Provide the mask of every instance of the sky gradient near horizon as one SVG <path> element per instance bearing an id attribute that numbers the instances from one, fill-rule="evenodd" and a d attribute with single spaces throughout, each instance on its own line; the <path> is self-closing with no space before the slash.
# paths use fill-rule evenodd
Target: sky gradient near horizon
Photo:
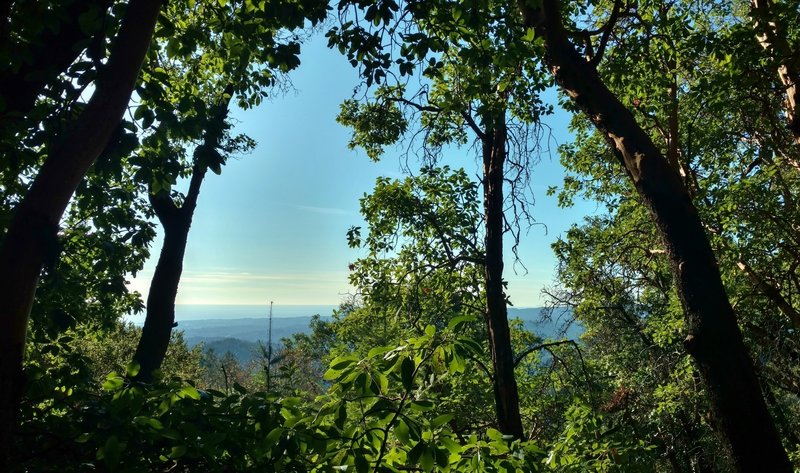
<path id="1" fill-rule="evenodd" d="M 321 34 L 303 46 L 302 65 L 290 75 L 295 91 L 270 99 L 254 110 L 233 112 L 237 132 L 247 134 L 259 143 L 253 153 L 228 162 L 220 176 L 208 173 L 200 195 L 189 237 L 177 304 L 260 304 L 337 305 L 352 289 L 348 283 L 348 265 L 362 254 L 348 247 L 345 236 L 348 227 L 363 224 L 359 214 L 359 198 L 372 189 L 378 176 L 403 177 L 401 163 L 402 147 L 388 149 L 380 163 L 371 162 L 361 150 L 348 150 L 349 130 L 334 121 L 342 101 L 351 97 L 358 82 L 357 71 L 337 52 L 326 48 Z M 584 203 L 570 209 L 558 209 L 555 197 L 545 196 L 546 187 L 560 185 L 563 173 L 554 148 L 568 140 L 566 112 L 560 112 L 545 121 L 551 127 L 550 152 L 544 152 L 532 175 L 536 204 L 532 211 L 538 224 L 530 228 L 520 244 L 520 257 L 528 272 L 519 268 L 515 275 L 513 259 L 507 250 L 505 279 L 509 281 L 509 297 L 516 307 L 542 306 L 541 289 L 553 282 L 556 262 L 549 244 L 595 207 Z M 473 150 L 466 148 L 447 150 L 444 163 L 452 167 L 462 166 L 477 180 L 478 167 Z M 130 284 L 145 297 L 160 249 L 160 228 L 149 262 Z M 409 160 L 409 166 L 416 169 L 418 164 Z"/>

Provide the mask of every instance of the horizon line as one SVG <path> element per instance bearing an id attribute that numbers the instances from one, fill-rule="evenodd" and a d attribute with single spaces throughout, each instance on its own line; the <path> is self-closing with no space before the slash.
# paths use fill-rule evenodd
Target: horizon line
<path id="1" fill-rule="evenodd" d="M 268 307 L 270 303 L 176 303 L 175 306 L 263 306 Z M 302 307 L 315 306 L 328 307 L 333 306 L 335 307 L 341 304 L 322 304 L 318 303 L 314 304 L 296 304 L 290 303 L 286 304 L 274 303 L 275 306 L 293 306 Z M 540 308 L 544 308 L 547 306 L 541 305 L 518 305 L 506 307 L 509 309 L 521 309 Z"/>

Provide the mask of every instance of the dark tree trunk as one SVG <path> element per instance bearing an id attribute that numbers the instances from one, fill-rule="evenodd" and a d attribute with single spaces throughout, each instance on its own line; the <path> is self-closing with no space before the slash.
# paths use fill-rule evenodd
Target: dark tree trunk
<path id="1" fill-rule="evenodd" d="M 539 7 L 531 7 L 523 0 L 519 4 L 526 24 L 544 41 L 546 63 L 560 86 L 606 138 L 611 148 L 625 168 L 643 201 L 649 208 L 668 251 L 679 297 L 682 303 L 689 331 L 684 345 L 699 366 L 714 412 L 716 422 L 727 441 L 738 471 L 745 472 L 767 471 L 776 472 L 791 472 L 792 468 L 767 408 L 733 311 L 722 283 L 717 263 L 695 207 L 680 178 L 630 112 L 603 83 L 594 67 L 583 59 L 569 42 L 561 20 L 559 0 L 542 0 Z"/>
<path id="2" fill-rule="evenodd" d="M 514 359 L 507 316 L 507 308 L 503 282 L 503 274 L 504 198 L 503 192 L 507 134 L 503 118 L 494 124 L 493 129 L 486 130 L 482 137 L 484 199 L 485 237 L 485 268 L 486 318 L 493 369 L 493 386 L 499 430 L 505 434 L 512 435 L 516 438 L 523 438 L 523 432 L 519 404 L 519 397 L 514 370 Z"/>
<path id="3" fill-rule="evenodd" d="M 17 401 L 22 390 L 22 363 L 27 325 L 39 274 L 45 262 L 54 256 L 58 223 L 74 192 L 90 166 L 105 147 L 117 126 L 128 103 L 144 57 L 149 46 L 160 7 L 159 0 L 131 0 L 108 63 L 98 79 L 95 91 L 86 108 L 63 140 L 54 146 L 28 192 L 15 211 L 0 250 L 0 316 L 3 326 L 0 332 L 0 456 L 0 462 L 5 462 L 11 431 L 15 422 Z"/>
<path id="4" fill-rule="evenodd" d="M 165 236 L 155 271 L 151 281 L 146 308 L 146 318 L 134 358 L 135 362 L 139 363 L 140 369 L 136 378 L 141 381 L 151 382 L 154 371 L 160 368 L 167 351 L 175 318 L 175 302 L 183 267 L 183 262 L 188 235 L 192 220 L 197 195 L 190 192 L 193 187 L 198 191 L 206 171 L 205 167 L 193 170 L 192 183 L 198 182 L 196 186 L 192 186 L 183 207 L 176 207 L 171 197 L 165 192 L 150 197 L 151 203 L 164 229 Z"/>
<path id="5" fill-rule="evenodd" d="M 183 262 L 188 235 L 202 184 L 208 168 L 209 160 L 219 160 L 219 155 L 216 149 L 220 144 L 224 134 L 229 102 L 233 93 L 233 87 L 229 84 L 222 93 L 223 98 L 205 129 L 203 144 L 195 150 L 194 164 L 188 192 L 181 207 L 177 207 L 169 194 L 163 191 L 157 195 L 150 194 L 151 204 L 164 229 L 165 237 L 157 265 L 151 282 L 147 300 L 145 321 L 134 359 L 141 367 L 135 379 L 145 382 L 152 381 L 154 371 L 160 368 L 165 358 L 175 320 L 175 303 L 183 267 Z"/>

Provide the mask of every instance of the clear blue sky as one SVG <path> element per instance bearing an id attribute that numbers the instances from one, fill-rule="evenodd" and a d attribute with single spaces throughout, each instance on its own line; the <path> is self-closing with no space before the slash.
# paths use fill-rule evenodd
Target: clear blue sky
<path id="1" fill-rule="evenodd" d="M 345 233 L 350 226 L 362 224 L 358 211 L 360 197 L 371 190 L 377 176 L 402 177 L 398 149 L 390 149 L 380 163 L 372 163 L 362 152 L 347 149 L 349 130 L 335 122 L 340 102 L 351 97 L 358 80 L 356 70 L 336 51 L 328 50 L 321 35 L 303 46 L 302 65 L 290 75 L 296 91 L 267 101 L 255 110 L 234 112 L 237 132 L 246 133 L 259 143 L 254 153 L 228 163 L 219 177 L 209 172 L 202 189 L 189 238 L 177 303 L 182 304 L 267 304 L 271 299 L 277 304 L 338 304 L 351 289 L 347 281 L 349 263 L 359 257 L 359 252 L 347 247 Z M 554 147 L 568 140 L 566 114 L 560 113 L 548 120 L 554 136 L 552 155 L 544 155 L 533 173 L 536 204 L 533 210 L 535 219 L 546 226 L 533 226 L 520 245 L 522 261 L 528 267 L 528 274 L 514 274 L 511 257 L 507 257 L 506 272 L 512 304 L 519 307 L 540 306 L 541 288 L 552 283 L 556 264 L 549 244 L 593 207 L 586 205 L 571 209 L 558 209 L 554 197 L 545 196 L 546 187 L 561 184 L 562 172 Z M 471 149 L 448 150 L 447 164 L 462 166 L 474 177 L 478 169 Z M 131 285 L 145 296 L 160 247 L 160 232 L 148 263 Z"/>

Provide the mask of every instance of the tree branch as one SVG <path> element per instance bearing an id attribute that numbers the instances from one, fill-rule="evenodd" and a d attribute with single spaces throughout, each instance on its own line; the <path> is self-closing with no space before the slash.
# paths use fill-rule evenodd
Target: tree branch
<path id="1" fill-rule="evenodd" d="M 522 360 L 533 352 L 552 347 L 557 346 L 568 344 L 577 344 L 574 340 L 570 339 L 566 339 L 558 341 L 545 343 L 533 346 L 519 354 L 515 359 L 514 366 L 517 367 Z"/>
<path id="2" fill-rule="evenodd" d="M 589 62 L 592 66 L 597 67 L 603 56 L 613 29 L 622 11 L 622 0 L 615 0 L 610 17 L 602 29 L 603 32 L 601 38 L 600 43 L 595 54 L 594 54 Z"/>

